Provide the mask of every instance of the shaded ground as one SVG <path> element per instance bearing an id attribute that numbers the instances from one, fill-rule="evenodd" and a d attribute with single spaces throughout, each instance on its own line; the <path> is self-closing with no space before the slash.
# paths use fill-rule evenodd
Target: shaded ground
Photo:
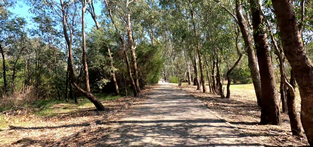
<path id="1" fill-rule="evenodd" d="M 297 140 L 291 137 L 284 138 L 280 136 L 288 136 L 288 131 L 280 126 L 266 126 L 260 129 L 257 124 L 258 110 L 253 101 L 241 102 L 243 101 L 230 100 L 213 97 L 215 95 L 202 94 L 192 86 L 185 86 L 183 87 L 188 93 L 170 84 L 161 84 L 145 95 L 150 98 L 145 101 L 134 102 L 130 109 L 115 109 L 103 113 L 92 111 L 93 115 L 90 115 L 66 119 L 59 119 L 55 124 L 50 120 L 45 120 L 41 125 L 35 124 L 26 127 L 13 126 L 11 129 L 0 132 L 0 146 L 6 146 L 10 145 L 17 146 L 223 146 L 262 146 L 266 145 L 275 146 L 281 146 L 292 145 L 296 146 L 303 145 L 307 145 L 306 141 Z M 196 99 L 187 93 L 195 95 L 203 101 Z M 280 141 L 281 138 L 286 139 Z"/>
<path id="2" fill-rule="evenodd" d="M 308 146 L 307 138 L 303 138 L 293 137 L 291 133 L 290 128 L 289 119 L 287 114 L 281 114 L 282 122 L 281 126 L 269 125 L 259 125 L 260 117 L 260 110 L 257 105 L 256 100 L 255 94 L 253 89 L 248 89 L 236 88 L 241 86 L 236 85 L 235 88 L 231 88 L 231 99 L 221 98 L 216 95 L 207 93 L 203 93 L 194 86 L 186 85 L 178 88 L 180 88 L 193 95 L 197 98 L 201 100 L 208 108 L 235 127 L 241 130 L 244 134 L 257 137 L 263 144 L 270 146 Z M 296 109 L 300 110 L 300 105 L 298 105 Z"/>
<path id="3" fill-rule="evenodd" d="M 91 146 L 262 146 L 257 137 L 263 134 L 252 137 L 244 134 L 240 131 L 226 123 L 225 121 L 219 118 L 209 111 L 203 104 L 203 103 L 187 93 L 168 84 L 161 84 L 148 94 L 149 99 L 142 104 L 133 106 L 130 111 L 122 118 L 101 125 L 89 131 L 83 132 L 76 136 L 65 141 L 60 142 L 54 145 Z"/>
<path id="4" fill-rule="evenodd" d="M 27 110 L 8 111 L 3 113 L 0 119 L 7 122 L 8 128 L 1 130 L 0 128 L 0 146 L 50 146 L 67 138 L 68 137 L 72 137 L 82 132 L 89 130 L 94 127 L 101 122 L 105 122 L 117 117 L 125 110 L 131 105 L 141 104 L 140 103 L 145 100 L 144 94 L 145 94 L 147 90 L 143 90 L 143 96 L 138 98 L 128 97 L 123 97 L 112 100 L 102 100 L 102 104 L 106 107 L 106 111 L 96 111 L 93 105 L 88 103 L 82 105 L 66 104 L 57 104 L 45 109 L 50 109 L 49 114 L 55 114 L 53 115 L 41 116 L 35 115 L 31 110 Z"/>

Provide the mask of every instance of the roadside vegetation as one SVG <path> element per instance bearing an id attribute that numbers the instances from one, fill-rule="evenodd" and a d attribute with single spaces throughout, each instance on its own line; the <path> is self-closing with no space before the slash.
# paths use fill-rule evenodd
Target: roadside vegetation
<path id="1" fill-rule="evenodd" d="M 313 147 L 313 65 L 311 61 L 313 57 L 312 21 L 313 7 L 311 0 L 194 0 L 184 1 L 162 0 L 25 0 L 0 0 L 0 102 L 1 122 L 11 116 L 27 114 L 43 117 L 58 117 L 85 109 L 84 113 L 106 113 L 109 109 L 108 103 L 112 102 L 119 106 L 119 101 L 130 100 L 141 97 L 146 88 L 157 83 L 161 79 L 168 82 L 176 83 L 181 87 L 185 81 L 190 85 L 194 85 L 196 90 L 216 95 L 220 98 L 232 100 L 237 87 L 242 91 L 239 95 L 249 94 L 255 101 L 258 108 L 259 125 L 281 126 L 283 115 L 288 114 L 291 135 L 308 139 L 309 144 Z M 30 15 L 26 18 L 22 17 L 13 9 L 19 6 L 28 6 Z"/>

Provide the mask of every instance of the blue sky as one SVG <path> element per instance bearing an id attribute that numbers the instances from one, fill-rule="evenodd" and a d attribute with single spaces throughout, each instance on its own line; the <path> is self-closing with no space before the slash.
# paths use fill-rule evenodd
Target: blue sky
<path id="1" fill-rule="evenodd" d="M 31 14 L 29 11 L 30 7 L 26 5 L 23 1 L 18 1 L 15 7 L 10 7 L 8 10 L 17 15 L 20 17 L 24 17 L 27 22 L 27 29 L 34 27 L 34 25 L 32 19 L 35 15 Z M 86 13 L 86 31 L 89 32 L 94 25 L 94 23 L 89 13 Z M 97 2 L 99 3 L 95 3 L 95 10 L 97 15 L 101 15 L 101 3 Z"/>

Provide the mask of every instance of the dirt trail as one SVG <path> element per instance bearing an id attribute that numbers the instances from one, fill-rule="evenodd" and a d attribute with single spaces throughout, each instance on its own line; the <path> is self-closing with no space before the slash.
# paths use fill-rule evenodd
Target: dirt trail
<path id="1" fill-rule="evenodd" d="M 108 133 L 105 135 L 98 136 L 95 142 L 84 143 L 84 146 L 88 145 L 103 146 L 262 146 L 259 141 L 244 134 L 240 133 L 240 131 L 227 124 L 224 120 L 220 119 L 208 110 L 201 101 L 194 98 L 182 90 L 175 88 L 169 84 L 161 84 L 148 94 L 149 99 L 142 104 L 133 106 L 127 116 L 116 121 L 113 121 L 107 124 L 110 128 L 105 129 Z"/>

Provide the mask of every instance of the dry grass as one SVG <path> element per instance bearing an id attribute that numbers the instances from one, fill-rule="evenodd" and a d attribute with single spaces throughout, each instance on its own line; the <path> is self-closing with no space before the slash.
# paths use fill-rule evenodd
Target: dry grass
<path id="1" fill-rule="evenodd" d="M 26 90 L 22 91 L 17 91 L 10 95 L 3 95 L 0 99 L 1 99 L 0 104 L 0 111 L 3 111 L 11 109 L 18 109 L 18 107 L 22 107 L 24 105 L 28 103 L 32 103 L 33 101 L 37 100 L 37 96 L 36 98 L 34 91 L 32 87 L 28 87 Z"/>
<path id="2" fill-rule="evenodd" d="M 258 135 L 262 134 L 259 138 L 265 145 L 274 146 L 304 146 L 308 145 L 307 138 L 300 138 L 292 136 L 290 129 L 290 127 L 288 115 L 282 113 L 282 123 L 280 126 L 268 125 L 259 125 L 260 114 L 260 110 L 257 105 L 255 95 L 252 84 L 244 85 L 231 85 L 231 99 L 223 99 L 218 96 L 213 94 L 203 93 L 199 90 L 196 90 L 195 86 L 184 85 L 180 88 L 195 96 L 197 98 L 204 102 L 207 106 L 210 109 L 220 116 L 232 125 L 238 128 L 243 134 L 251 136 Z M 300 105 L 300 101 L 298 98 L 298 105 L 297 107 L 299 111 Z"/>
<path id="3" fill-rule="evenodd" d="M 4 111 L 0 116 L 0 146 L 50 146 L 59 142 L 67 141 L 75 135 L 95 127 L 98 123 L 104 123 L 109 120 L 119 116 L 123 109 L 127 109 L 130 105 L 140 103 L 146 99 L 143 97 L 139 98 L 129 97 L 109 97 L 105 98 L 101 98 L 100 100 L 107 110 L 103 111 L 96 111 L 92 103 L 89 102 L 85 99 L 80 99 L 80 104 L 70 103 L 64 103 L 49 101 L 47 103 L 44 107 L 24 110 L 22 109 Z M 46 103 L 46 101 L 42 102 Z"/>

